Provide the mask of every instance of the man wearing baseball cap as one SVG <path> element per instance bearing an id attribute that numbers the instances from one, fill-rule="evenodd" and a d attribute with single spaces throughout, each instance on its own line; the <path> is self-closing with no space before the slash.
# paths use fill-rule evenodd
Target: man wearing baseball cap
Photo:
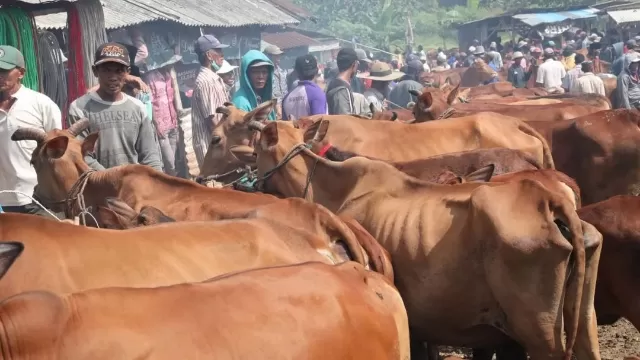
<path id="1" fill-rule="evenodd" d="M 288 120 L 292 117 L 294 119 L 319 114 L 328 114 L 326 95 L 322 90 L 314 81 L 318 73 L 318 68 L 317 61 L 313 55 L 309 54 L 296 58 L 294 69 L 299 79 L 296 87 L 284 97 L 282 106 L 283 112 L 282 111 L 283 119 Z"/>
<path id="2" fill-rule="evenodd" d="M 358 56 L 354 48 L 343 48 L 338 52 L 337 59 L 337 63 L 339 75 L 329 83 L 326 89 L 327 99 L 329 114 L 335 115 L 344 114 L 355 114 L 360 112 L 355 109 L 353 92 L 351 86 L 351 81 L 356 74 L 359 65 Z"/>
<path id="3" fill-rule="evenodd" d="M 126 94 L 122 91 L 131 67 L 129 52 L 126 47 L 119 43 L 112 42 L 101 45 L 96 51 L 92 68 L 93 73 L 98 79 L 98 88 L 77 99 L 69 107 L 69 125 L 85 118 L 89 120 L 89 129 L 80 136 L 95 145 L 95 152 L 86 155 L 85 160 L 93 169 L 101 170 L 128 164 L 140 164 L 149 166 L 159 171 L 163 170 L 155 128 L 142 102 Z M 100 141 L 96 143 L 99 131 Z"/>
<path id="4" fill-rule="evenodd" d="M 11 141 L 12 134 L 20 127 L 34 128 L 45 131 L 62 128 L 60 108 L 49 98 L 45 95 L 27 88 L 21 84 L 26 72 L 24 58 L 21 52 L 12 46 L 2 45 L 0 51 L 0 188 L 4 190 L 14 190 L 30 195 L 34 193 L 34 188 L 37 183 L 36 172 L 30 163 L 33 152 L 37 145 L 35 141 Z M 2 193 L 0 197 L 0 203 L 6 212 L 41 214 L 45 213 L 27 197 L 13 193 Z"/>
<path id="5" fill-rule="evenodd" d="M 199 37 L 194 44 L 194 48 L 201 66 L 197 75 L 191 100 L 192 110 L 192 143 L 194 151 L 199 167 L 202 168 L 207 151 L 210 144 L 213 128 L 219 123 L 222 118 L 222 114 L 216 113 L 216 109 L 223 106 L 229 99 L 225 83 L 221 77 L 215 72 L 223 65 L 224 59 L 223 49 L 229 46 L 222 43 L 214 36 L 207 34 Z"/>
<path id="6" fill-rule="evenodd" d="M 555 59 L 555 51 L 551 48 L 544 48 L 544 62 L 539 66 L 536 77 L 536 86 L 544 88 L 548 93 L 564 93 L 562 86 L 562 80 L 566 75 L 566 71 L 562 63 L 561 63 Z"/>
<path id="7" fill-rule="evenodd" d="M 287 92 L 287 71 L 280 67 L 280 62 L 281 56 L 284 52 L 276 45 L 268 45 L 262 52 L 270 59 L 274 66 L 272 85 L 273 87 L 272 93 L 274 98 L 278 99 L 278 104 L 280 105 L 284 96 Z"/>

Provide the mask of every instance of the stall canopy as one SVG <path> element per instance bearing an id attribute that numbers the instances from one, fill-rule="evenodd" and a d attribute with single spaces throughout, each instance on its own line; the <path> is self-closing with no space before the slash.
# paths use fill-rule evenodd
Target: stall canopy
<path id="1" fill-rule="evenodd" d="M 512 17 L 532 27 L 545 24 L 553 24 L 563 22 L 567 22 L 568 20 L 572 20 L 594 18 L 598 15 L 595 14 L 600 10 L 589 8 L 583 9 L 570 11 L 548 12 L 521 14 L 513 15 Z"/>

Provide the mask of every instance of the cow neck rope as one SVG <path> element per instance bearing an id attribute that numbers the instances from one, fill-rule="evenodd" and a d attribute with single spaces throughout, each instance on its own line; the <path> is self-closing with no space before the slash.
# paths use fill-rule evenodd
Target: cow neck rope
<path id="1" fill-rule="evenodd" d="M 82 218 L 83 225 L 87 226 L 86 217 L 87 213 L 92 218 L 97 227 L 99 226 L 97 221 L 86 207 L 84 196 L 84 191 L 88 182 L 90 175 L 97 171 L 93 169 L 89 169 L 80 175 L 79 179 L 74 183 L 65 200 L 65 216 L 70 219 L 74 217 L 73 213 L 74 205 L 74 200 L 78 206 L 79 211 L 80 211 L 78 215 Z"/>
<path id="2" fill-rule="evenodd" d="M 271 177 L 274 173 L 298 155 L 306 148 L 310 148 L 310 145 L 304 143 L 300 143 L 292 148 L 274 168 L 266 172 L 264 176 L 256 181 L 256 185 L 258 188 L 258 190 L 264 192 L 264 185 L 265 181 Z M 318 163 L 319 159 L 316 159 L 313 167 L 307 178 L 303 194 L 303 197 L 306 201 L 310 183 Z"/>

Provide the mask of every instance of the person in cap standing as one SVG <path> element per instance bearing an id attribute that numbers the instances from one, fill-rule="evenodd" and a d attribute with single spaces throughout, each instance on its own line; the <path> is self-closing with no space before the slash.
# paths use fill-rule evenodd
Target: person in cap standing
<path id="1" fill-rule="evenodd" d="M 385 110 L 386 110 L 385 101 L 388 97 L 390 90 L 390 83 L 403 77 L 404 73 L 397 71 L 393 71 L 391 67 L 387 63 L 379 61 L 377 61 L 372 64 L 371 71 L 366 75 L 357 75 L 360 77 L 365 77 L 372 81 L 372 86 L 365 91 L 364 95 L 368 103 L 374 105 L 375 111 L 379 112 Z"/>
<path id="2" fill-rule="evenodd" d="M 522 65 L 522 59 L 524 58 L 524 54 L 519 51 L 513 52 L 513 64 L 509 68 L 507 80 L 512 83 L 514 87 L 519 88 L 526 88 L 527 75 L 526 70 Z"/>
<path id="3" fill-rule="evenodd" d="M 467 57 L 465 58 L 464 63 L 464 67 L 468 67 L 472 66 L 473 62 L 474 62 L 475 58 L 474 54 L 476 50 L 476 47 L 474 46 L 470 46 L 468 49 L 469 52 Z"/>
<path id="4" fill-rule="evenodd" d="M 491 42 L 489 48 L 489 52 L 487 52 L 487 54 L 492 60 L 490 61 L 494 66 L 497 71 L 503 68 L 504 64 L 501 55 L 498 51 L 496 42 Z"/>
<path id="5" fill-rule="evenodd" d="M 614 61 L 611 67 L 611 71 L 614 75 L 618 76 L 622 73 L 624 64 L 624 59 L 626 54 L 636 52 L 637 46 L 637 42 L 633 39 L 629 39 L 625 44 L 626 51 Z"/>
<path id="6" fill-rule="evenodd" d="M 581 65 L 585 60 L 585 56 L 579 53 L 574 56 L 575 65 L 573 69 L 569 70 L 563 80 L 563 86 L 565 92 L 575 92 L 574 90 L 575 84 L 578 79 L 582 74 L 582 69 Z"/>
<path id="7" fill-rule="evenodd" d="M 441 52 L 437 54 L 436 61 L 436 67 L 432 68 L 432 72 L 441 72 L 447 70 L 447 66 L 449 66 L 447 63 L 446 55 Z"/>
<path id="8" fill-rule="evenodd" d="M 140 164 L 149 166 L 159 171 L 163 170 L 155 128 L 142 102 L 124 93 L 123 88 L 131 66 L 129 53 L 126 47 L 118 43 L 106 43 L 97 48 L 92 69 L 98 80 L 99 86 L 97 90 L 88 93 L 77 99 L 69 107 L 69 126 L 83 118 L 89 119 L 89 128 L 80 137 L 84 137 L 89 134 L 99 132 L 100 139 L 97 143 L 94 153 L 89 153 L 84 157 L 87 164 L 97 171 L 127 164 Z M 92 138 L 94 142 L 98 139 Z"/>
<path id="9" fill-rule="evenodd" d="M 390 109 L 408 108 L 410 103 L 417 100 L 414 96 L 410 94 L 410 90 L 421 92 L 424 87 L 419 81 L 421 75 L 423 71 L 420 60 L 412 60 L 405 67 L 405 74 L 401 81 L 391 90 L 388 97 Z"/>
<path id="10" fill-rule="evenodd" d="M 566 75 L 566 71 L 563 65 L 555 59 L 555 54 L 553 48 L 546 48 L 544 51 L 544 62 L 539 66 L 536 78 L 536 85 L 543 88 L 550 93 L 563 93 L 562 82 L 563 79 Z"/>
<path id="11" fill-rule="evenodd" d="M 198 165 L 202 167 L 211 139 L 213 129 L 222 118 L 221 114 L 216 113 L 216 109 L 223 106 L 229 99 L 225 84 L 222 79 L 213 69 L 215 64 L 216 71 L 223 64 L 224 58 L 223 49 L 229 46 L 221 43 L 214 35 L 204 35 L 198 38 L 194 46 L 197 57 L 201 66 L 196 77 L 192 99 L 192 142 Z"/>
<path id="12" fill-rule="evenodd" d="M 282 105 L 283 113 L 283 120 L 289 120 L 291 116 L 294 119 L 319 114 L 328 114 L 327 99 L 325 94 L 322 90 L 314 81 L 318 73 L 318 68 L 317 61 L 313 55 L 307 54 L 296 58 L 294 69 L 298 76 L 298 82 L 296 87 L 284 97 Z"/>
<path id="13" fill-rule="evenodd" d="M 283 97 L 284 97 L 287 92 L 287 71 L 281 68 L 280 65 L 281 56 L 283 52 L 278 46 L 274 45 L 269 45 L 262 51 L 270 60 L 274 66 L 272 84 L 272 92 L 273 98 L 277 98 L 278 102 L 277 110 L 278 114 L 282 114 L 280 110 Z"/>
<path id="14" fill-rule="evenodd" d="M 28 195 L 33 194 L 37 181 L 36 173 L 30 162 L 37 143 L 31 140 L 11 141 L 11 137 L 16 130 L 21 127 L 38 129 L 44 131 L 62 128 L 60 108 L 49 98 L 45 95 L 27 88 L 21 84 L 26 72 L 24 57 L 20 51 L 12 46 L 2 45 L 0 49 L 0 135 L 1 139 L 0 168 L 0 185 L 2 190 L 9 190 L 18 191 Z M 44 215 L 43 211 L 28 197 L 13 193 L 1 193 L 0 198 L 0 204 L 6 212 L 26 213 Z"/>
<path id="15" fill-rule="evenodd" d="M 359 65 L 357 70 L 356 75 L 360 74 L 365 75 L 369 73 L 371 64 L 371 60 L 367 56 L 366 52 L 362 49 L 355 49 Z M 371 83 L 369 80 L 361 78 L 354 76 L 351 81 L 351 88 L 354 93 L 364 94 L 365 90 L 371 87 Z"/>
<path id="16" fill-rule="evenodd" d="M 617 78 L 617 88 L 616 88 L 618 103 L 616 108 L 636 109 L 640 108 L 640 55 L 636 52 L 625 54 L 623 69 L 622 73 Z"/>
<path id="17" fill-rule="evenodd" d="M 337 55 L 337 64 L 339 73 L 337 77 L 330 81 L 326 89 L 327 102 L 329 114 L 333 115 L 346 114 L 356 114 L 354 103 L 353 91 L 351 87 L 351 81 L 356 74 L 359 65 L 358 56 L 354 48 L 342 48 Z"/>
<path id="18" fill-rule="evenodd" d="M 255 50 L 250 50 L 241 58 L 240 79 L 240 87 L 236 92 L 232 100 L 233 104 L 239 109 L 248 112 L 252 111 L 259 105 L 274 98 L 273 95 L 274 66 L 270 59 L 262 52 Z M 277 116 L 275 110 L 271 110 L 267 117 L 270 120 L 276 120 Z"/>
<path id="19" fill-rule="evenodd" d="M 216 73 L 222 78 L 227 88 L 227 92 L 230 98 L 232 98 L 238 88 L 238 84 L 236 80 L 234 71 L 239 66 L 231 65 L 228 61 L 224 60 L 222 65 Z"/>
<path id="20" fill-rule="evenodd" d="M 597 76 L 593 72 L 593 63 L 589 61 L 586 61 L 581 64 L 582 74 L 577 80 L 573 89 L 572 88 L 572 93 L 581 94 L 597 94 L 605 96 L 605 90 L 603 80 Z"/>

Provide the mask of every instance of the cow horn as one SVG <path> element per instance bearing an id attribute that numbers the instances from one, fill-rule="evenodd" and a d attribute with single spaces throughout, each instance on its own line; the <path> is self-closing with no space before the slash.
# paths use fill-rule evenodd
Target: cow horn
<path id="1" fill-rule="evenodd" d="M 67 130 L 73 137 L 75 137 L 88 128 L 90 124 L 88 119 L 84 118 L 84 119 L 79 120 L 70 126 Z"/>
<path id="2" fill-rule="evenodd" d="M 258 131 L 262 131 L 266 125 L 265 125 L 260 122 L 254 120 L 250 120 L 252 121 L 249 121 L 248 126 L 249 129 Z"/>
<path id="3" fill-rule="evenodd" d="M 11 135 L 11 140 L 15 141 L 30 140 L 34 140 L 39 144 L 45 141 L 47 134 L 43 130 L 34 128 L 24 128 L 20 127 Z"/>

